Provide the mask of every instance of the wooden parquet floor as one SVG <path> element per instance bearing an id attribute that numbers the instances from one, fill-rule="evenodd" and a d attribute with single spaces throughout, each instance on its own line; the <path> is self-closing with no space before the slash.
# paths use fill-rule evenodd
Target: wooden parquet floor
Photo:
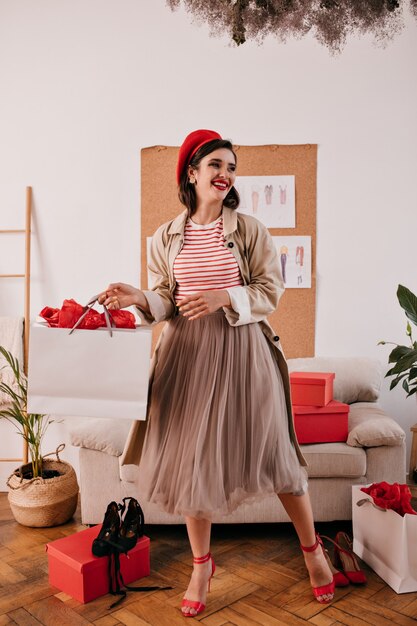
<path id="1" fill-rule="evenodd" d="M 215 557 L 216 567 L 206 610 L 196 620 L 207 626 L 334 626 L 338 625 L 361 626 L 417 626 L 417 593 L 397 595 L 375 574 L 364 566 L 369 579 L 366 586 L 337 589 L 335 599 L 330 605 L 321 605 L 314 600 L 295 534 L 290 524 L 212 525 L 212 551 Z M 172 590 L 130 594 L 122 604 L 108 611 L 113 598 L 109 595 L 83 605 L 48 584 L 47 558 L 44 547 L 47 542 L 83 529 L 78 511 L 72 521 L 62 526 L 48 529 L 30 529 L 19 525 L 14 521 L 7 502 L 7 494 L 0 495 L 0 626 L 17 624 L 23 626 L 81 626 L 92 624 L 99 626 L 172 626 L 187 623 L 178 609 L 191 573 L 192 565 L 185 526 L 149 526 L 146 533 L 151 539 L 151 575 L 142 582 L 148 585 L 173 585 Z M 317 524 L 318 531 L 333 537 L 339 529 L 351 532 L 350 523 Z"/>

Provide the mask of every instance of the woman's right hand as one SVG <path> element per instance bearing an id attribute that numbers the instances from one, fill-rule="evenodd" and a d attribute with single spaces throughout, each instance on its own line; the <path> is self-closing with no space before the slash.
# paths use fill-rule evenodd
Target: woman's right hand
<path id="1" fill-rule="evenodd" d="M 131 285 L 122 283 L 111 283 L 104 292 L 100 293 L 98 298 L 98 302 L 105 305 L 109 310 L 116 310 L 129 307 L 129 306 L 136 305 L 141 306 L 147 301 L 140 289 L 138 289 Z"/>

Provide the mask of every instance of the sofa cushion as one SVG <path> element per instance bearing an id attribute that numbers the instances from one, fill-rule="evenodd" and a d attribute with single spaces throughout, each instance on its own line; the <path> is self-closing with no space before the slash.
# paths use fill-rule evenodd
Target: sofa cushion
<path id="1" fill-rule="evenodd" d="M 348 438 L 346 443 L 351 446 L 361 447 L 392 446 L 397 446 L 402 444 L 406 437 L 405 433 L 401 427 L 376 404 L 364 403 L 357 403 L 350 406 L 349 421 L 349 431 Z"/>
<path id="2" fill-rule="evenodd" d="M 129 431 L 131 427 L 131 421 L 123 419 L 118 420 L 97 418 L 72 418 L 68 420 L 71 444 L 75 446 L 101 451 L 113 456 L 119 456 L 122 454 Z"/>
<path id="3" fill-rule="evenodd" d="M 300 448 L 308 464 L 307 470 L 309 478 L 361 477 L 366 475 L 366 452 L 361 448 L 357 448 L 349 446 L 344 443 L 321 443 L 317 444 L 301 445 Z"/>
<path id="4" fill-rule="evenodd" d="M 335 372 L 334 389 L 334 399 L 340 402 L 350 404 L 356 402 L 375 402 L 378 398 L 381 385 L 382 375 L 382 364 L 376 359 L 364 357 L 313 357 L 309 358 L 304 358 L 288 359 L 288 367 L 290 372 L 295 371 Z"/>

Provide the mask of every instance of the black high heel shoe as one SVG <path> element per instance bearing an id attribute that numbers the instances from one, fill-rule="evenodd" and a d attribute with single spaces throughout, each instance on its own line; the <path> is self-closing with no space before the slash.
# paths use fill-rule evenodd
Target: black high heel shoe
<path id="1" fill-rule="evenodd" d="M 123 498 L 122 513 L 126 506 L 126 501 L 129 501 L 129 505 L 120 527 L 118 541 L 122 552 L 126 552 L 135 547 L 139 537 L 142 537 L 144 533 L 144 516 L 142 508 L 136 499 L 132 497 Z"/>
<path id="2" fill-rule="evenodd" d="M 144 536 L 144 515 L 142 509 L 136 499 L 128 497 L 123 499 L 123 504 L 117 504 L 114 500 L 108 505 L 101 530 L 92 545 L 92 551 L 95 556 L 109 556 L 108 570 L 109 576 L 109 593 L 115 596 L 121 596 L 108 609 L 112 609 L 120 603 L 126 596 L 126 590 L 138 592 L 173 589 L 171 586 L 160 587 L 154 586 L 133 587 L 125 585 L 120 568 L 120 554 L 125 554 L 135 546 L 139 537 Z M 121 518 L 126 508 L 126 501 L 130 502 L 122 523 Z"/>
<path id="3" fill-rule="evenodd" d="M 120 525 L 119 506 L 115 501 L 111 501 L 107 507 L 102 527 L 96 539 L 93 540 L 92 547 L 92 551 L 93 555 L 100 557 L 109 555 L 114 547 L 118 548 L 118 540 Z"/>

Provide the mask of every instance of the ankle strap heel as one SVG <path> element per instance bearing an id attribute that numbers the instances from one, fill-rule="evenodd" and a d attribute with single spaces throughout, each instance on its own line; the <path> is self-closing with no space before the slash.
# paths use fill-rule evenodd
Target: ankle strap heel
<path id="1" fill-rule="evenodd" d="M 301 549 L 305 552 L 312 552 L 316 550 L 319 545 L 323 545 L 323 543 L 319 535 L 317 533 L 316 535 L 316 539 L 315 543 L 311 546 L 307 547 L 300 544 Z"/>
<path id="2" fill-rule="evenodd" d="M 181 611 L 184 617 L 194 617 L 202 612 L 205 608 L 205 604 L 199 601 L 190 600 L 184 597 L 181 604 L 181 607 L 189 607 L 194 609 L 195 613 Z M 207 554 L 201 557 L 193 557 L 193 563 L 198 564 L 202 564 L 211 561 L 211 572 L 210 576 L 208 580 L 208 584 L 207 591 L 210 592 L 210 583 L 215 571 L 215 565 L 210 551 Z"/>
<path id="3" fill-rule="evenodd" d="M 319 603 L 323 604 L 327 604 L 333 599 L 335 588 L 336 583 L 333 571 L 330 560 L 326 551 L 324 548 L 323 543 L 318 533 L 316 533 L 316 539 L 315 543 L 311 546 L 303 546 L 300 542 L 300 546 L 303 552 L 313 552 L 320 546 L 323 554 L 330 568 L 332 575 L 332 580 L 328 584 L 317 587 L 313 587 L 313 593 Z"/>
<path id="4" fill-rule="evenodd" d="M 211 553 L 209 551 L 207 554 L 201 557 L 193 557 L 193 563 L 200 564 L 204 563 L 209 561 L 211 557 Z"/>

